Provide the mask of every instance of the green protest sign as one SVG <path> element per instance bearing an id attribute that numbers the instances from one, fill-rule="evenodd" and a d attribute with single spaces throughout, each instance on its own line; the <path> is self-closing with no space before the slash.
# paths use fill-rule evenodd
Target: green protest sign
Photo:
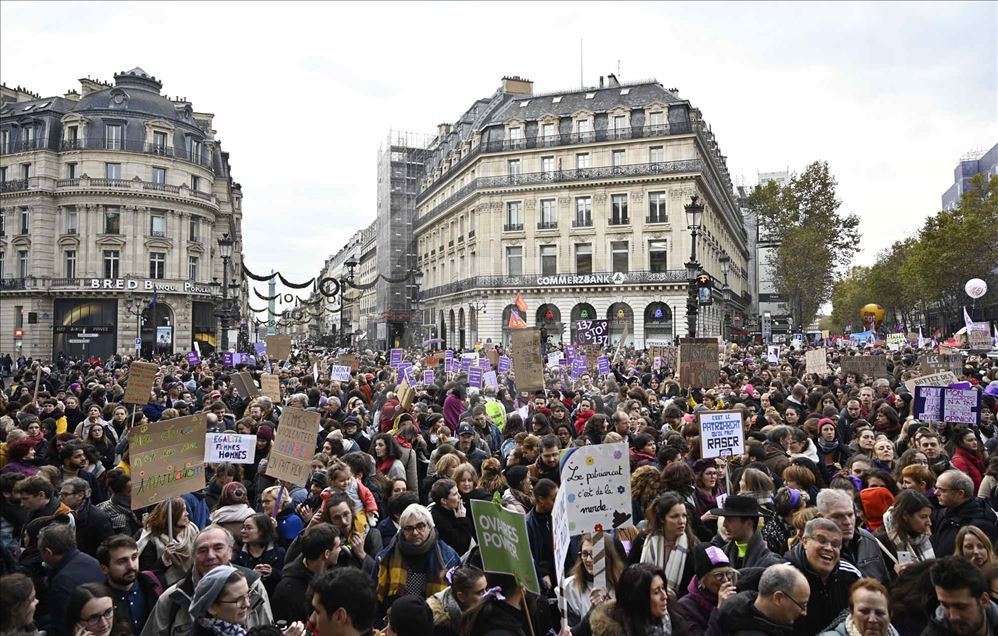
<path id="1" fill-rule="evenodd" d="M 530 549 L 525 515 L 507 510 L 490 501 L 473 500 L 470 504 L 484 569 L 489 572 L 509 574 L 514 576 L 520 585 L 539 595 L 540 589 Z"/>

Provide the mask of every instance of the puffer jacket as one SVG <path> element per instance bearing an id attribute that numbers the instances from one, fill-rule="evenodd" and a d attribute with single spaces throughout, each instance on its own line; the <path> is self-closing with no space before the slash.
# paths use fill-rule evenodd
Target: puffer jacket
<path id="1" fill-rule="evenodd" d="M 460 632 L 460 622 L 462 611 L 452 588 L 447 588 L 427 598 L 427 603 L 432 613 L 434 626 L 434 636 L 457 636 Z"/>

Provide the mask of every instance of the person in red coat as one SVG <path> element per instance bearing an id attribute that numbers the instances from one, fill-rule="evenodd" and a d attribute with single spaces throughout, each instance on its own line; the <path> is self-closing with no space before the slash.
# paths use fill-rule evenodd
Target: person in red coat
<path id="1" fill-rule="evenodd" d="M 951 458 L 951 462 L 956 469 L 970 476 L 974 484 L 974 493 L 978 492 L 981 482 L 986 471 L 986 464 L 981 448 L 981 444 L 973 430 L 961 427 L 955 430 L 947 447 Z"/>

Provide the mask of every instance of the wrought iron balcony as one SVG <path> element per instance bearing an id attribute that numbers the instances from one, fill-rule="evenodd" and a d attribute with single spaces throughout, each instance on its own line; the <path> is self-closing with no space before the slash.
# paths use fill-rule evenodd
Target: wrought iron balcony
<path id="1" fill-rule="evenodd" d="M 630 223 L 629 215 L 625 214 L 624 215 L 613 217 L 615 216 L 611 216 L 608 220 L 608 225 L 612 226 L 627 225 L 631 224 Z"/>
<path id="2" fill-rule="evenodd" d="M 27 190 L 28 188 L 28 179 L 21 179 L 17 180 L 11 180 L 0 182 L 0 192 L 13 192 Z"/>
<path id="3" fill-rule="evenodd" d="M 548 230 L 557 229 L 558 225 L 557 221 L 541 221 L 537 223 L 537 230 Z"/>
<path id="4" fill-rule="evenodd" d="M 522 223 L 518 223 L 514 224 L 506 223 L 508 224 L 504 224 L 504 231 L 509 232 L 517 231 L 521 231 L 525 228 Z"/>
<path id="5" fill-rule="evenodd" d="M 167 232 L 164 230 L 150 230 L 149 236 L 155 238 L 164 238 L 167 236 Z"/>
<path id="6" fill-rule="evenodd" d="M 593 227 L 592 217 L 587 217 L 585 218 L 577 218 L 573 220 L 572 225 L 573 228 Z"/>
<path id="7" fill-rule="evenodd" d="M 549 276 L 539 274 L 527 275 L 494 275 L 476 276 L 434 287 L 420 290 L 420 300 L 425 300 L 469 290 L 502 288 L 521 289 L 540 286 L 539 279 L 565 279 L 563 286 L 568 287 L 582 285 L 590 287 L 594 285 L 603 286 L 609 291 L 619 285 L 636 284 L 689 283 L 685 269 L 656 272 L 648 271 L 633 271 L 626 273 L 601 272 L 581 274 L 566 273 Z M 542 285 L 550 288 L 549 280 Z"/>
<path id="8" fill-rule="evenodd" d="M 668 219 L 666 215 L 650 215 L 646 217 L 646 223 L 652 224 L 659 223 L 668 223 Z"/>
<path id="9" fill-rule="evenodd" d="M 81 139 L 77 138 L 75 139 L 65 139 L 61 140 L 60 145 L 60 150 L 68 151 L 71 150 L 79 150 L 83 148 L 83 144 Z"/>

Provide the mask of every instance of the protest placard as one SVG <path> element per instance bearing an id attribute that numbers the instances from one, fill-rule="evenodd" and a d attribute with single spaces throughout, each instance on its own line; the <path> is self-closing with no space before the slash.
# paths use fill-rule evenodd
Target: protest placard
<path id="1" fill-rule="evenodd" d="M 820 348 L 811 351 L 807 351 L 805 355 L 806 363 L 806 373 L 823 374 L 828 372 L 828 366 L 826 358 L 826 352 L 824 348 Z"/>
<path id="2" fill-rule="evenodd" d="M 701 458 L 727 457 L 744 454 L 744 430 L 742 424 L 742 415 L 740 411 L 698 411 L 697 416 L 700 426 Z"/>
<path id="3" fill-rule="evenodd" d="M 609 375 L 611 372 L 611 368 L 609 358 L 604 355 L 598 358 L 597 362 L 598 370 L 601 375 Z"/>
<path id="4" fill-rule="evenodd" d="M 394 348 L 390 350 L 390 366 L 394 368 L 398 368 L 402 364 L 403 358 L 404 350 L 400 348 Z"/>
<path id="5" fill-rule="evenodd" d="M 232 383 L 241 398 L 247 399 L 260 394 L 260 390 L 256 385 L 250 373 L 245 372 L 231 374 Z"/>
<path id="6" fill-rule="evenodd" d="M 554 567 L 558 580 L 559 586 L 564 580 L 564 565 L 571 541 L 571 532 L 568 525 L 566 495 L 564 489 L 559 489 L 552 512 L 552 527 L 554 554 L 555 558 Z"/>
<path id="7" fill-rule="evenodd" d="M 234 359 L 233 352 L 223 351 L 221 355 L 223 367 L 228 368 L 234 367 Z"/>
<path id="8" fill-rule="evenodd" d="M 907 380 L 904 384 L 910 394 L 914 395 L 916 387 L 921 386 L 948 386 L 957 383 L 959 378 L 950 371 L 943 371 L 937 373 L 920 376 Z"/>
<path id="9" fill-rule="evenodd" d="M 201 363 L 200 357 L 196 351 L 189 351 L 186 357 L 188 364 L 193 367 L 198 367 Z"/>
<path id="10" fill-rule="evenodd" d="M 631 500 L 629 450 L 626 443 L 613 443 L 570 448 L 562 451 L 560 468 L 561 488 L 565 490 L 569 530 L 572 535 L 593 531 L 597 524 L 605 529 L 633 526 Z"/>
<path id="11" fill-rule="evenodd" d="M 540 338 L 540 331 L 536 328 L 525 328 L 511 331 L 512 349 L 516 357 L 517 373 L 517 389 L 527 391 L 544 390 L 544 363 L 541 357 Z"/>
<path id="12" fill-rule="evenodd" d="M 397 392 L 399 401 L 401 406 L 404 411 L 408 411 L 414 401 L 415 395 L 415 391 L 410 386 L 407 381 L 403 380 L 398 386 L 398 390 Z"/>
<path id="13" fill-rule="evenodd" d="M 131 509 L 137 510 L 165 500 L 205 488 L 204 457 L 205 449 L 206 417 L 203 413 L 134 427 L 129 430 L 129 458 L 132 482 Z"/>
<path id="14" fill-rule="evenodd" d="M 346 354 L 337 356 L 336 361 L 337 364 L 343 366 L 348 366 L 351 370 L 355 371 L 359 370 L 359 362 L 358 358 L 354 355 L 350 354 Z"/>
<path id="15" fill-rule="evenodd" d="M 680 384 L 685 387 L 710 388 L 717 384 L 719 376 L 718 344 L 716 338 L 685 338 L 680 341 L 679 363 L 680 375 Z"/>
<path id="16" fill-rule="evenodd" d="M 470 387 L 481 388 L 482 384 L 483 368 L 476 366 L 468 368 L 468 386 Z"/>
<path id="17" fill-rule="evenodd" d="M 896 351 L 900 350 L 908 345 L 907 339 L 905 333 L 891 333 L 887 335 L 886 342 L 889 350 Z"/>
<path id="18" fill-rule="evenodd" d="M 571 361 L 571 376 L 573 379 L 577 379 L 587 372 L 587 368 L 586 359 L 582 357 L 577 357 Z"/>
<path id="19" fill-rule="evenodd" d="M 991 351 L 993 343 L 990 331 L 990 322 L 973 322 L 967 324 L 967 328 L 968 348 L 976 351 Z"/>
<path id="20" fill-rule="evenodd" d="M 423 372 L 423 382 L 424 386 L 428 386 L 434 384 L 434 374 L 433 370 L 427 370 Z"/>
<path id="21" fill-rule="evenodd" d="M 242 435 L 231 433 L 206 433 L 205 442 L 204 463 L 219 463 L 224 462 L 242 464 L 255 464 L 255 451 L 257 435 Z"/>
<path id="22" fill-rule="evenodd" d="M 843 376 L 850 373 L 854 373 L 861 378 L 867 376 L 874 378 L 887 377 L 886 357 L 878 355 L 872 355 L 870 356 L 843 356 L 840 360 L 841 373 Z"/>
<path id="23" fill-rule="evenodd" d="M 489 360 L 490 366 L 494 368 L 498 367 L 500 358 L 499 352 L 495 347 L 495 345 L 488 345 L 485 351 L 487 359 Z"/>
<path id="24" fill-rule="evenodd" d="M 504 355 L 499 358 L 498 369 L 498 373 L 508 373 L 512 367 L 510 358 Z"/>
<path id="25" fill-rule="evenodd" d="M 426 368 L 431 369 L 435 368 L 439 365 L 441 360 L 439 356 L 427 356 L 425 359 L 425 364 Z"/>
<path id="26" fill-rule="evenodd" d="M 274 360 L 287 360 L 290 356 L 292 340 L 290 335 L 273 335 L 271 336 L 266 336 L 266 345 L 268 357 Z"/>
<path id="27" fill-rule="evenodd" d="M 332 380 L 343 382 L 350 382 L 351 378 L 351 370 L 349 366 L 343 365 L 332 365 L 330 376 Z"/>
<path id="28" fill-rule="evenodd" d="M 445 373 L 456 373 L 460 372 L 460 366 L 458 362 L 454 358 L 449 358 L 445 360 Z"/>
<path id="29" fill-rule="evenodd" d="M 266 341 L 256 341 L 254 345 L 254 349 L 256 357 L 264 357 L 267 353 Z"/>
<path id="30" fill-rule="evenodd" d="M 561 357 L 562 353 L 558 351 L 554 351 L 547 354 L 547 368 L 554 368 L 558 367 L 562 358 Z"/>
<path id="31" fill-rule="evenodd" d="M 311 470 L 311 459 L 315 453 L 320 425 L 320 414 L 302 409 L 289 407 L 283 410 L 276 429 L 275 438 L 268 460 L 266 475 L 295 485 L 305 485 Z"/>
<path id="32" fill-rule="evenodd" d="M 940 354 L 932 353 L 920 356 L 919 361 L 919 368 L 922 375 L 929 375 L 945 371 L 950 371 L 956 376 L 962 376 L 964 360 L 963 356 L 958 354 Z"/>
<path id="33" fill-rule="evenodd" d="M 780 345 L 769 345 L 767 348 L 767 362 L 771 364 L 779 364 L 780 352 Z"/>
<path id="34" fill-rule="evenodd" d="M 445 353 L 445 360 L 449 360 L 454 358 L 454 354 L 453 350 L 445 350 L 444 355 Z"/>
<path id="35" fill-rule="evenodd" d="M 270 374 L 261 374 L 260 378 L 261 392 L 275 403 L 280 403 L 281 399 L 280 388 L 280 380 L 279 376 Z"/>
<path id="36" fill-rule="evenodd" d="M 485 386 L 489 386 L 497 389 L 499 385 L 496 371 L 490 370 L 485 372 L 483 376 L 483 382 Z"/>
<path id="37" fill-rule="evenodd" d="M 493 502 L 471 499 L 471 510 L 484 571 L 512 575 L 520 585 L 535 593 L 541 593 L 535 570 L 527 532 L 525 515 L 505 509 Z"/>
<path id="38" fill-rule="evenodd" d="M 981 393 L 974 389 L 964 389 L 922 385 L 915 387 L 913 410 L 914 417 L 918 420 L 968 424 L 976 426 L 980 425 L 981 405 Z"/>
<path id="39" fill-rule="evenodd" d="M 145 405 L 149 402 L 151 393 L 156 379 L 158 368 L 157 364 L 142 362 L 133 362 L 129 365 L 126 389 L 123 402 L 127 404 Z"/>
<path id="40" fill-rule="evenodd" d="M 606 347 L 609 343 L 609 321 L 604 319 L 602 320 L 576 320 L 575 343 L 582 345 L 593 344 Z"/>

